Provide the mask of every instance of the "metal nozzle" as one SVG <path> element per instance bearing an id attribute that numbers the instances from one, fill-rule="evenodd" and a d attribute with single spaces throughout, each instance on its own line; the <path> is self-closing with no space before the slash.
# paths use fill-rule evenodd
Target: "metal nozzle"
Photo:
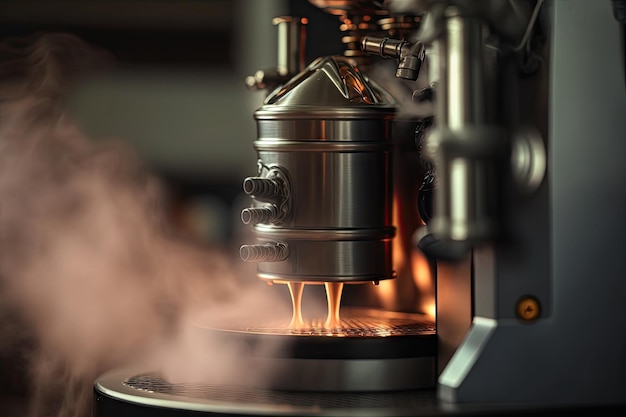
<path id="1" fill-rule="evenodd" d="M 425 46 L 420 42 L 413 43 L 406 41 L 387 38 L 365 37 L 362 41 L 362 49 L 365 53 L 372 54 L 387 58 L 394 58 L 398 59 L 398 65 L 396 73 L 396 77 L 410 80 L 417 80 L 422 63 L 425 57 Z"/>
<path id="2" fill-rule="evenodd" d="M 243 189 L 246 194 L 253 196 L 258 199 L 263 198 L 274 198 L 282 195 L 284 186 L 277 178 L 278 177 L 272 178 L 248 177 L 243 181 Z"/>
<path id="3" fill-rule="evenodd" d="M 366 53 L 380 56 L 386 58 L 400 58 L 402 53 L 402 49 L 405 45 L 410 47 L 410 43 L 406 41 L 392 39 L 388 38 L 368 37 L 364 37 L 361 44 L 361 49 Z"/>
<path id="4" fill-rule="evenodd" d="M 276 262 L 285 260 L 288 256 L 287 244 L 280 242 L 273 242 L 273 243 L 246 245 L 242 245 L 240 248 L 240 256 L 243 261 L 250 262 Z"/>
<path id="5" fill-rule="evenodd" d="M 251 224 L 270 223 L 275 220 L 279 219 L 279 211 L 276 205 L 270 203 L 270 205 L 259 207 L 246 208 L 242 210 L 241 215 L 241 219 L 244 224 Z"/>

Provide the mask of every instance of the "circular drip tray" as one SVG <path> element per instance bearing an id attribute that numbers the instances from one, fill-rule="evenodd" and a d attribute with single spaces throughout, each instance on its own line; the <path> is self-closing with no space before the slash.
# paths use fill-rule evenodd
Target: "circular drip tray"
<path id="1" fill-rule="evenodd" d="M 288 323 L 276 322 L 248 321 L 245 325 L 240 323 L 224 323 L 219 327 L 207 325 L 197 325 L 198 329 L 213 338 L 217 338 L 240 347 L 245 346 L 240 360 L 249 363 L 250 368 L 272 369 L 271 381 L 264 381 L 270 388 L 289 391 L 384 391 L 418 389 L 433 387 L 435 382 L 437 342 L 434 323 L 420 314 L 392 312 L 372 309 L 347 308 L 342 310 L 341 328 L 329 329 L 315 324 L 297 329 L 289 329 Z M 280 345 L 280 349 L 270 351 L 262 346 Z"/>
<path id="2" fill-rule="evenodd" d="M 348 307 L 342 309 L 341 318 L 341 327 L 329 329 L 324 326 L 322 319 L 314 320 L 309 323 L 296 329 L 289 328 L 288 324 L 282 321 L 270 322 L 250 322 L 244 325 L 233 323 L 219 328 L 220 330 L 256 334 L 295 336 L 346 337 L 378 337 L 401 336 L 422 336 L 435 334 L 435 325 L 421 314 L 386 311 L 373 309 Z"/>
<path id="3" fill-rule="evenodd" d="M 422 314 L 394 312 L 365 308 L 344 308 L 342 312 L 341 327 L 330 329 L 322 327 L 323 320 L 313 320 L 311 325 L 295 329 L 289 329 L 288 322 L 250 319 L 244 324 L 240 322 L 221 323 L 217 326 L 200 322 L 196 324 L 197 328 L 207 332 L 210 336 L 238 342 L 249 347 L 250 356 L 256 356 L 254 352 L 261 343 L 279 342 L 284 348 L 274 354 L 274 357 L 298 359 L 389 359 L 432 357 L 436 356 L 437 346 L 435 325 Z"/>
<path id="4" fill-rule="evenodd" d="M 342 308 L 341 328 L 330 329 L 314 324 L 298 329 L 289 329 L 288 323 L 257 318 L 224 322 L 217 326 L 208 318 L 199 318 L 194 325 L 198 335 L 219 341 L 218 346 L 237 346 L 237 368 L 249 370 L 273 370 L 259 382 L 249 382 L 245 375 L 233 382 L 219 384 L 178 378 L 173 382 L 154 369 L 124 369 L 114 370 L 100 377 L 95 386 L 97 415 L 149 415 L 154 409 L 173 416 L 205 411 L 212 415 L 273 415 L 278 416 L 329 415 L 414 415 L 415 411 L 431 413 L 437 411 L 433 390 L 436 378 L 436 335 L 434 323 L 422 315 L 356 308 Z M 261 348 L 268 341 L 284 347 L 274 352 Z"/>

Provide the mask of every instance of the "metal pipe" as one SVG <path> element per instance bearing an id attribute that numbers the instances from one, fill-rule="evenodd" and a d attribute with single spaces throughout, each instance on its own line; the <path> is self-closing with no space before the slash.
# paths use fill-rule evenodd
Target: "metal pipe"
<path id="1" fill-rule="evenodd" d="M 277 242 L 272 242 L 272 243 L 248 245 L 242 245 L 240 248 L 240 256 L 243 261 L 248 262 L 278 262 L 287 259 L 288 253 L 287 245 L 285 243 Z"/>
<path id="2" fill-rule="evenodd" d="M 487 185 L 489 166 L 488 158 L 455 152 L 446 152 L 447 149 L 471 148 L 480 144 L 480 132 L 486 121 L 485 112 L 482 23 L 478 20 L 460 14 L 458 8 L 450 7 L 446 10 L 443 36 L 438 39 L 440 90 L 438 94 L 438 130 L 436 134 L 436 156 L 437 174 L 440 188 L 436 194 L 434 218 L 431 223 L 431 231 L 437 236 L 445 240 L 462 241 L 480 240 L 489 237 L 493 230 L 488 204 Z M 464 145 L 462 141 L 473 141 Z M 490 136 L 486 129 L 485 135 Z"/>
<path id="3" fill-rule="evenodd" d="M 273 24 L 277 26 L 278 34 L 278 53 L 277 70 L 279 75 L 284 76 L 297 74 L 305 68 L 304 46 L 306 37 L 304 25 L 307 25 L 307 19 L 287 16 L 273 18 Z"/>
<path id="4" fill-rule="evenodd" d="M 244 224 L 251 224 L 270 223 L 274 220 L 279 219 L 279 210 L 275 205 L 271 204 L 261 207 L 256 207 L 246 208 L 242 210 L 241 215 L 241 219 Z"/>
<path id="5" fill-rule="evenodd" d="M 244 179 L 243 188 L 245 193 L 258 199 L 263 198 L 269 198 L 269 199 L 282 196 L 283 192 L 283 184 L 274 178 L 250 177 Z"/>
<path id="6" fill-rule="evenodd" d="M 386 38 L 366 37 L 362 39 L 361 48 L 365 53 L 377 55 L 386 58 L 394 58 L 398 60 L 398 65 L 395 77 L 411 80 L 415 80 L 418 78 L 422 63 L 425 57 L 425 46 L 420 42 L 413 43 L 406 41 Z"/>

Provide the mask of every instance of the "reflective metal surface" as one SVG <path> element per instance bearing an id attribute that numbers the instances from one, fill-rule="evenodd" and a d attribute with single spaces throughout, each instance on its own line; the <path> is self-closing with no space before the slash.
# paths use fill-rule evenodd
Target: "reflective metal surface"
<path id="1" fill-rule="evenodd" d="M 440 414 L 432 391 L 406 390 L 387 392 L 299 392 L 261 389 L 242 386 L 201 384 L 197 383 L 171 383 L 157 374 L 135 369 L 120 369 L 103 375 L 95 384 L 96 400 L 94 408 L 98 415 L 121 415 L 113 412 L 105 413 L 109 408 L 116 409 L 118 405 L 134 415 L 141 415 L 142 411 L 148 410 L 147 416 L 155 407 L 173 416 L 184 415 L 191 411 L 217 415 L 328 416 L 399 416 Z"/>
<path id="2" fill-rule="evenodd" d="M 258 139 L 254 144 L 259 156 L 258 179 L 267 178 L 273 170 L 281 170 L 289 179 L 291 192 L 280 203 L 283 208 L 288 201 L 289 209 L 278 222 L 260 215 L 254 228 L 258 246 L 278 241 L 287 249 L 288 256 L 278 262 L 265 261 L 258 264 L 258 277 L 268 280 L 318 282 L 343 281 L 377 281 L 394 277 L 391 262 L 391 240 L 395 233 L 391 218 L 390 127 L 396 104 L 391 96 L 370 80 L 344 57 L 319 58 L 304 71 L 265 99 L 265 104 L 255 113 L 258 129 Z M 253 209 L 272 214 L 271 203 L 256 198 Z"/>
<path id="3" fill-rule="evenodd" d="M 493 199 L 488 188 L 488 177 L 493 175 L 491 149 L 478 153 L 475 148 L 482 146 L 477 142 L 493 137 L 492 144 L 500 139 L 496 133 L 486 132 L 486 106 L 484 86 L 482 22 L 470 17 L 463 16 L 456 7 L 448 7 L 443 27 L 444 34 L 436 41 L 439 53 L 439 82 L 437 123 L 435 129 L 428 138 L 426 148 L 435 148 L 429 153 L 434 162 L 440 188 L 435 195 L 433 219 L 429 225 L 433 235 L 442 240 L 463 241 L 473 242 L 493 237 L 495 233 L 496 223 L 490 203 Z M 475 135 L 467 135 L 468 130 L 476 131 Z M 451 146 L 466 147 L 455 151 Z"/>
<path id="4" fill-rule="evenodd" d="M 288 319 L 261 319 L 254 314 L 231 321 L 214 322 L 209 316 L 197 318 L 196 325 L 198 335 L 242 347 L 239 362 L 246 364 L 245 369 L 272 369 L 263 379 L 263 387 L 291 391 L 315 391 L 319 392 L 336 391 L 386 391 L 431 388 L 435 379 L 437 343 L 434 322 L 422 314 L 393 312 L 375 309 L 349 307 L 342 309 L 340 327 L 330 328 L 326 325 L 323 318 L 307 318 L 299 328 L 289 328 Z M 271 352 L 256 352 L 253 346 L 278 345 L 282 348 Z M 249 382 L 258 388 L 259 382 Z"/>

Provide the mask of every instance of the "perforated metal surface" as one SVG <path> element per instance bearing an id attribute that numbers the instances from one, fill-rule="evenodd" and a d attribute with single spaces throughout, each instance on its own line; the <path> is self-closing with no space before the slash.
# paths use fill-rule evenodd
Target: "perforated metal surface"
<path id="1" fill-rule="evenodd" d="M 316 393 L 264 390 L 235 386 L 224 386 L 188 383 L 171 383 L 157 375 L 151 374 L 143 374 L 127 378 L 122 384 L 136 390 L 139 396 L 142 391 L 153 393 L 173 395 L 182 397 L 247 404 L 284 405 L 303 407 L 315 406 L 323 409 L 330 408 L 387 408 L 397 406 L 401 403 L 405 407 L 417 407 L 432 406 L 434 402 L 434 394 L 430 391 L 410 391 L 379 393 L 346 393 L 320 392 Z"/>
<path id="2" fill-rule="evenodd" d="M 373 337 L 404 336 L 428 334 L 434 333 L 435 329 L 434 325 L 427 323 L 418 323 L 409 321 L 403 322 L 400 320 L 382 320 L 344 319 L 342 322 L 343 328 L 325 329 L 321 323 L 317 322 L 300 329 L 290 329 L 273 325 L 252 327 L 252 326 L 243 327 L 232 329 L 253 333 L 275 334 L 282 335 L 301 335 L 324 336 L 359 337 Z"/>
<path id="3" fill-rule="evenodd" d="M 435 335 L 435 326 L 433 322 L 428 320 L 421 314 L 393 312 L 358 308 L 344 308 L 341 315 L 341 327 L 329 329 L 324 326 L 325 319 L 321 318 L 312 320 L 303 327 L 298 329 L 290 329 L 287 321 L 267 321 L 261 322 L 253 320 L 246 323 L 231 323 L 219 327 L 220 330 L 234 331 L 257 334 L 286 335 L 298 335 L 350 337 L 374 337 Z"/>

